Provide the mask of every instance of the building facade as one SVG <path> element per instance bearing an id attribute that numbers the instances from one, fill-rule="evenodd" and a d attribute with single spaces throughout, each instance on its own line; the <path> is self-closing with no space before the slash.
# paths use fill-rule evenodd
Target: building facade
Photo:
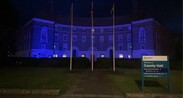
<path id="1" fill-rule="evenodd" d="M 99 57 L 112 58 L 113 56 L 113 41 L 115 41 L 115 58 L 140 58 L 144 55 L 167 55 L 173 57 L 173 50 L 169 47 L 173 47 L 171 35 L 166 29 L 153 18 L 148 18 L 139 20 L 129 21 L 125 21 L 120 17 L 115 18 L 116 23 L 114 27 L 114 32 L 113 32 L 112 17 L 106 18 L 94 19 L 93 47 L 94 53 L 93 51 L 94 58 L 101 58 Z M 28 57 L 41 58 L 64 57 L 70 57 L 71 43 L 71 27 L 69 17 L 68 19 L 62 18 L 61 20 L 57 19 L 52 19 L 36 17 L 32 19 L 25 25 L 21 28 L 21 32 L 17 39 L 17 48 L 16 57 Z M 73 57 L 85 57 L 90 58 L 92 54 L 92 43 L 91 22 L 91 18 L 75 18 L 74 21 L 72 37 L 72 53 Z M 113 33 L 115 35 L 113 38 Z"/>

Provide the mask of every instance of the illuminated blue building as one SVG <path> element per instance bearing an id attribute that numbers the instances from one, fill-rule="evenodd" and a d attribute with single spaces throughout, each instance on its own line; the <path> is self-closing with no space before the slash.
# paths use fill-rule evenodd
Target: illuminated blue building
<path id="1" fill-rule="evenodd" d="M 113 44 L 111 43 L 115 40 L 115 54 L 116 58 L 141 58 L 142 55 L 166 55 L 173 56 L 173 51 L 169 47 L 173 47 L 171 34 L 164 28 L 156 20 L 152 18 L 148 18 L 144 19 L 131 21 L 131 19 L 127 17 L 116 17 L 115 21 L 115 38 L 113 40 L 112 31 L 113 28 L 112 23 L 112 17 L 106 18 L 94 18 L 94 57 L 97 58 L 101 57 L 112 58 Z M 70 18 L 46 17 L 35 17 L 26 24 L 21 28 L 21 33 L 18 37 L 17 42 L 17 50 L 16 55 L 19 57 L 51 58 L 52 57 L 70 57 L 71 32 Z M 91 58 L 91 18 L 74 18 L 73 32 L 72 41 L 73 53 L 73 57 L 84 57 Z"/>

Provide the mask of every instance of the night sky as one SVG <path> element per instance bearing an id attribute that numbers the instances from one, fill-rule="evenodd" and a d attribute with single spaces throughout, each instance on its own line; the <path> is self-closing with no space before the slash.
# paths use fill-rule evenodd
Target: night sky
<path id="1" fill-rule="evenodd" d="M 16 37 L 18 34 L 18 30 L 26 23 L 32 18 L 36 16 L 36 14 L 49 9 L 52 8 L 55 13 L 60 17 L 65 16 L 70 16 L 70 11 L 71 3 L 74 2 L 74 17 L 90 17 L 91 1 L 92 0 L 0 0 L 0 14 L 1 12 L 0 19 L 0 34 L 1 32 L 0 41 L 0 57 L 3 55 L 7 55 L 8 51 L 15 51 L 16 47 Z M 116 16 L 129 15 L 133 15 L 133 17 L 135 17 L 142 16 L 155 18 L 158 21 L 168 30 L 178 35 L 176 39 L 177 45 L 176 45 L 179 52 L 177 54 L 181 55 L 182 54 L 182 50 L 183 49 L 178 46 L 182 46 L 182 39 L 180 35 L 179 37 L 180 33 L 182 36 L 182 0 L 93 0 L 94 2 L 94 17 L 112 17 L 111 12 L 112 4 L 115 3 L 115 8 Z M 50 1 L 54 1 L 51 4 Z M 52 7 L 49 6 L 52 5 Z"/>
<path id="2" fill-rule="evenodd" d="M 94 16 L 97 17 L 109 17 L 112 4 L 114 1 L 116 8 L 116 16 L 127 15 L 137 12 L 142 13 L 155 18 L 157 20 L 163 25 L 173 32 L 181 32 L 182 28 L 182 0 L 94 0 Z M 33 17 L 38 13 L 41 11 L 48 9 L 50 5 L 50 0 L 10 0 L 12 4 L 16 9 L 19 13 L 20 23 L 23 24 Z M 70 6 L 72 1 L 74 2 L 75 13 L 75 17 L 89 17 L 90 15 L 90 6 L 91 0 L 57 0 L 53 0 L 53 9 L 58 15 L 65 16 L 69 16 Z"/>

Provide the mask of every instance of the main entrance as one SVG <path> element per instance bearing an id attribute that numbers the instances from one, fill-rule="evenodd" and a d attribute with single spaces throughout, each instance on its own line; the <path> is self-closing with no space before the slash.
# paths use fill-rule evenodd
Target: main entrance
<path id="1" fill-rule="evenodd" d="M 113 50 L 111 48 L 109 51 L 109 57 L 112 58 L 113 58 Z"/>

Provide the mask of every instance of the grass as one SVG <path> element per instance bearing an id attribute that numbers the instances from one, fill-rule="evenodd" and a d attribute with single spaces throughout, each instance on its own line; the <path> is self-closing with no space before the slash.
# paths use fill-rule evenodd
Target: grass
<path id="1" fill-rule="evenodd" d="M 68 73 L 65 69 L 57 68 L 1 68 L 0 71 L 0 88 L 14 88 L 31 89 L 60 89 L 61 94 L 62 93 L 66 93 L 65 92 L 67 89 L 72 83 L 75 78 L 74 79 L 74 74 Z"/>
<path id="2" fill-rule="evenodd" d="M 108 75 L 110 80 L 111 80 L 118 89 L 120 92 L 125 93 L 144 93 L 141 90 L 141 70 L 139 69 L 119 69 L 116 73 Z M 144 86 L 145 84 L 144 92 L 147 93 L 168 93 L 167 80 L 164 76 L 163 78 L 145 78 L 145 81 Z M 180 94 L 182 94 L 182 71 L 178 71 L 172 70 L 170 71 L 171 75 L 171 93 Z"/>
<path id="3" fill-rule="evenodd" d="M 43 68 L 23 67 L 25 68 L 19 67 L 21 68 L 1 68 L 0 71 L 0 88 L 5 88 L 34 89 L 60 89 L 61 93 L 65 93 L 66 91 L 72 84 L 77 77 L 79 77 L 78 74 L 73 72 L 71 73 L 65 69 L 61 68 Z M 141 82 L 141 70 L 139 69 L 117 69 L 116 73 L 112 73 L 108 74 L 108 77 L 118 89 L 122 94 L 127 93 L 143 93 L 140 88 Z M 144 92 L 147 93 L 168 93 L 167 90 L 167 83 L 166 78 L 145 78 L 145 85 Z M 182 71 L 170 70 L 171 76 L 171 84 L 172 92 L 170 93 L 178 94 L 182 94 Z"/>

